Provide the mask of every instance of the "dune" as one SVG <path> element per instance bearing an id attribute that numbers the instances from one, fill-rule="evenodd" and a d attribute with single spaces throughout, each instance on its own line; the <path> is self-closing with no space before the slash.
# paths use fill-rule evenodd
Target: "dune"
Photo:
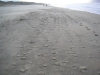
<path id="1" fill-rule="evenodd" d="M 35 8 L 35 6 L 32 7 L 32 9 L 26 9 L 25 5 L 25 10 L 19 8 L 20 10 L 20 14 L 18 9 L 15 12 L 15 7 L 13 7 L 14 10 L 8 11 L 7 14 L 2 13 L 0 16 L 0 75 L 100 75 L 100 15 L 94 14 L 87 12 L 76 11 L 67 9 L 52 7 L 38 6 L 40 7 Z M 10 13 L 13 12 L 15 13 Z"/>

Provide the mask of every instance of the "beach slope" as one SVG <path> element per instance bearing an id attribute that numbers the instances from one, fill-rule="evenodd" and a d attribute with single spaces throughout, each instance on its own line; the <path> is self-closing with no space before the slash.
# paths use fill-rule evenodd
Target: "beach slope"
<path id="1" fill-rule="evenodd" d="M 31 11 L 23 10 L 28 12 L 24 12 L 18 13 L 13 13 L 5 14 L 0 16 L 0 75 L 100 75 L 100 15 L 92 14 L 87 12 L 75 11 L 67 9 L 51 7 L 52 8 L 47 7 L 35 10 L 34 11 L 34 6 Z"/>

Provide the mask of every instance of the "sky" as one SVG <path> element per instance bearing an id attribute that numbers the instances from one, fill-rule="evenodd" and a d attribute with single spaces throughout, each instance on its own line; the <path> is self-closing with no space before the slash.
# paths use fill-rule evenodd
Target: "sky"
<path id="1" fill-rule="evenodd" d="M 75 3 L 73 4 L 78 3 L 88 3 L 92 1 L 90 0 L 9 0 L 12 1 L 20 1 L 33 2 L 41 3 L 45 3 L 57 6 L 61 6 L 69 4 L 71 4 Z M 2 0 L 5 1 L 10 1 L 8 0 Z"/>

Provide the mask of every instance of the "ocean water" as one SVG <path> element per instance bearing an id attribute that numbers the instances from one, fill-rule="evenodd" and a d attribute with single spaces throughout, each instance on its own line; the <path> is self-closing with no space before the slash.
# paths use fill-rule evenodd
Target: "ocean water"
<path id="1" fill-rule="evenodd" d="M 64 8 L 68 8 L 73 10 L 86 11 L 92 13 L 99 14 L 100 16 L 100 3 L 85 3 L 83 4 L 72 4 L 64 6 Z"/>

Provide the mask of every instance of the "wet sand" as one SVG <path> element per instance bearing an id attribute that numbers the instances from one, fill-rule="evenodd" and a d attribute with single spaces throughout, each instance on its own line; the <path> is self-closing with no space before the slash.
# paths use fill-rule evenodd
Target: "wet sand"
<path id="1" fill-rule="evenodd" d="M 51 7 L 40 6 L 36 7 L 34 5 L 31 9 L 27 6 L 23 6 L 20 13 L 19 8 L 17 11 L 13 6 L 13 10 L 9 11 L 11 13 L 3 13 L 0 16 L 0 75 L 100 75 L 100 15 L 94 14 L 93 14 L 86 12 L 75 11 L 67 9 Z M 2 9 L 3 11 L 1 12 L 3 12 L 7 11 L 7 7 L 6 9 Z"/>

